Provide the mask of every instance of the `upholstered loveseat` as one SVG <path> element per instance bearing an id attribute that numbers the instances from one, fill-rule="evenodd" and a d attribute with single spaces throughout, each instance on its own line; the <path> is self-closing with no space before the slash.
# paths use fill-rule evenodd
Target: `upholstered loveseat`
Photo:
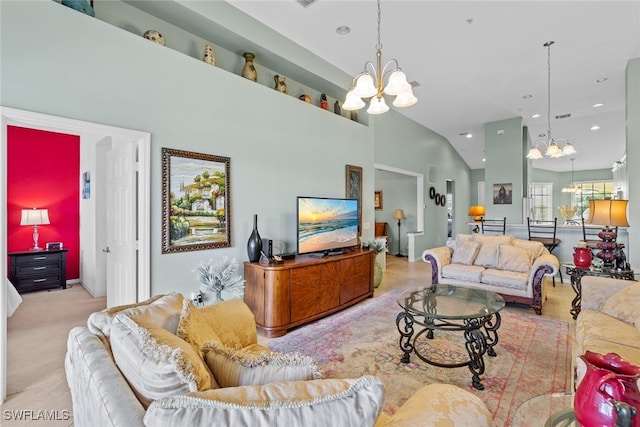
<path id="1" fill-rule="evenodd" d="M 573 347 L 574 360 L 588 350 L 597 353 L 604 354 L 612 352 L 617 354 L 634 365 L 640 366 L 640 283 L 633 281 L 591 276 L 583 276 L 581 282 L 581 310 L 576 319 L 575 334 L 575 341 Z"/>
<path id="2" fill-rule="evenodd" d="M 169 293 L 135 305 L 117 307 L 94 313 L 89 317 L 87 327 L 76 327 L 69 332 L 65 367 L 72 398 L 75 427 L 204 426 L 368 426 L 463 425 L 492 426 L 491 415 L 478 397 L 455 386 L 443 384 L 431 384 L 420 389 L 391 416 L 382 412 L 386 392 L 380 380 L 372 376 L 349 379 L 324 379 L 313 358 L 296 354 L 275 353 L 258 344 L 254 316 L 242 301 L 234 300 L 200 308 L 178 293 Z"/>
<path id="3" fill-rule="evenodd" d="M 500 294 L 506 301 L 527 304 L 531 306 L 537 314 L 541 314 L 544 301 L 543 276 L 555 275 L 559 267 L 558 259 L 553 255 L 539 242 L 524 240 L 508 235 L 458 234 L 455 240 L 451 240 L 446 246 L 425 250 L 422 255 L 424 261 L 431 264 L 432 276 L 432 284 L 454 284 L 485 289 Z"/>

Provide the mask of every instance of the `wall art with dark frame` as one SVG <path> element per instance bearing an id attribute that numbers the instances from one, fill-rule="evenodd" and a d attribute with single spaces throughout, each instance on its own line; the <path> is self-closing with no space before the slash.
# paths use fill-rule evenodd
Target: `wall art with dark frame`
<path id="1" fill-rule="evenodd" d="M 383 195 L 382 191 L 374 191 L 374 210 L 383 210 Z"/>
<path id="2" fill-rule="evenodd" d="M 493 204 L 512 204 L 512 195 L 513 187 L 512 183 L 503 183 L 499 184 L 493 184 Z"/>
<path id="3" fill-rule="evenodd" d="M 362 235 L 362 167 L 351 165 L 346 165 L 346 198 L 358 200 L 358 235 Z"/>
<path id="4" fill-rule="evenodd" d="M 220 156 L 166 148 L 162 148 L 162 253 L 172 253 L 220 248 L 231 246 L 230 172 L 230 158 Z"/>

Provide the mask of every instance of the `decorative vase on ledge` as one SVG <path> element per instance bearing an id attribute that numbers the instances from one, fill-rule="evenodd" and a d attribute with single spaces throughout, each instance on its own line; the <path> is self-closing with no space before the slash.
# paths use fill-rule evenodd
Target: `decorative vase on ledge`
<path id="1" fill-rule="evenodd" d="M 257 216 L 258 215 L 254 214 L 254 223 L 253 230 L 248 241 L 247 245 L 248 257 L 250 262 L 255 262 L 259 261 L 261 253 L 262 247 L 262 241 L 259 233 L 257 227 Z"/>
<path id="2" fill-rule="evenodd" d="M 257 72 L 254 66 L 253 61 L 256 56 L 252 53 L 246 52 L 242 55 L 245 59 L 245 63 L 242 72 L 242 77 L 246 78 L 255 82 L 257 81 Z"/>

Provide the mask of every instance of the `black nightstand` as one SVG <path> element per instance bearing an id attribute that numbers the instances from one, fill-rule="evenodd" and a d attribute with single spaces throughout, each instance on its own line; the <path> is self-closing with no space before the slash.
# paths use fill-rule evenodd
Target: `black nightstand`
<path id="1" fill-rule="evenodd" d="M 29 251 L 8 253 L 9 261 L 9 279 L 15 287 L 18 292 L 24 292 L 62 287 L 62 289 L 66 289 L 66 253 L 69 249 L 61 249 L 59 250 Z"/>

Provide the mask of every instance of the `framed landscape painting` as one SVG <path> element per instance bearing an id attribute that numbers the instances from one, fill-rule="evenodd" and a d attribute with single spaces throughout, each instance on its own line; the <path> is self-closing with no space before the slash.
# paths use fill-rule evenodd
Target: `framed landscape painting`
<path id="1" fill-rule="evenodd" d="M 162 148 L 162 253 L 171 253 L 227 247 L 231 247 L 230 186 L 230 158 L 167 148 Z"/>

